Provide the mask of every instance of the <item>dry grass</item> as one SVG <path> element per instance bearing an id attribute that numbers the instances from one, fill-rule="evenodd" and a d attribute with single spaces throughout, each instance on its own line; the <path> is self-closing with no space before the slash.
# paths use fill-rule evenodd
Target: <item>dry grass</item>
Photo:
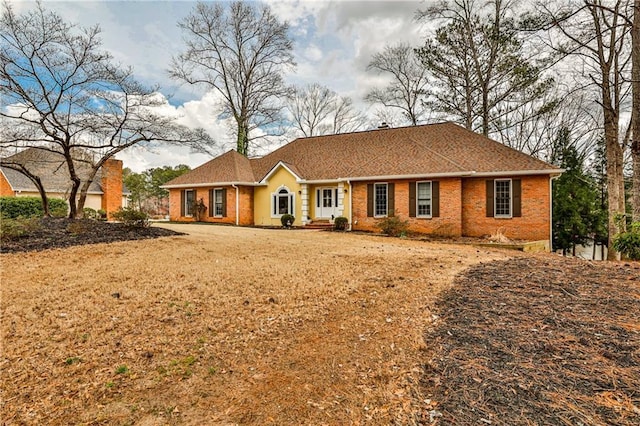
<path id="1" fill-rule="evenodd" d="M 174 424 L 414 424 L 425 407 L 419 384 L 426 349 L 422 333 L 427 328 L 436 296 L 451 286 L 455 275 L 478 262 L 506 258 L 506 254 L 465 246 L 455 246 L 360 235 L 306 231 L 261 230 L 225 227 L 186 225 L 177 227 L 192 235 L 149 240 L 75 247 L 34 253 L 3 254 L 1 316 L 2 423 L 11 424 L 128 424 L 151 425 Z"/>

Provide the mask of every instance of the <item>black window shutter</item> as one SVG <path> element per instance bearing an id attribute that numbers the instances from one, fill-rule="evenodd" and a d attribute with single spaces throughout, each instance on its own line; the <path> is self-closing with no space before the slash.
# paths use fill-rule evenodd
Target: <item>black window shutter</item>
<path id="1" fill-rule="evenodd" d="M 512 179 L 512 193 L 513 197 L 512 201 L 513 207 L 512 217 L 522 217 L 521 206 L 521 179 Z"/>
<path id="2" fill-rule="evenodd" d="M 416 217 L 416 192 L 417 182 L 409 182 L 409 217 Z"/>
<path id="3" fill-rule="evenodd" d="M 494 180 L 487 180 L 486 183 L 486 217 L 494 217 Z"/>
<path id="4" fill-rule="evenodd" d="M 374 215 L 374 188 L 373 184 L 368 184 L 367 187 L 367 216 L 369 217 L 373 217 Z"/>
<path id="5" fill-rule="evenodd" d="M 209 217 L 213 217 L 214 215 L 214 207 L 215 203 L 214 198 L 214 189 L 210 189 L 209 192 Z"/>
<path id="6" fill-rule="evenodd" d="M 438 217 L 440 216 L 439 205 L 439 183 L 438 181 L 434 181 L 433 183 L 432 181 L 432 217 Z"/>
<path id="7" fill-rule="evenodd" d="M 395 203 L 394 196 L 395 192 L 394 190 L 395 184 L 393 183 L 389 183 L 387 187 L 388 187 L 388 216 L 394 216 L 395 214 Z"/>
<path id="8" fill-rule="evenodd" d="M 316 207 L 319 208 L 320 208 L 321 204 L 321 191 L 322 190 L 318 189 L 316 191 Z"/>
<path id="9" fill-rule="evenodd" d="M 222 217 L 227 217 L 227 188 L 223 188 L 222 191 Z"/>
<path id="10" fill-rule="evenodd" d="M 179 193 L 181 194 L 180 209 L 180 216 L 184 217 L 185 215 L 185 204 L 186 190 L 183 190 Z"/>

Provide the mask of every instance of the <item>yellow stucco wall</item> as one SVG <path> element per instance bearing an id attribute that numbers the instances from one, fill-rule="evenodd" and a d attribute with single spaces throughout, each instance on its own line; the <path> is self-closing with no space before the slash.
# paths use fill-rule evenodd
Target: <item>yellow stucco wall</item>
<path id="1" fill-rule="evenodd" d="M 270 177 L 268 181 L 268 185 L 256 187 L 254 191 L 254 224 L 260 226 L 281 226 L 280 217 L 272 217 L 271 207 L 272 209 L 272 194 L 278 192 L 284 185 L 294 196 L 294 215 L 295 219 L 294 226 L 302 226 L 301 194 L 298 192 L 301 191 L 301 185 L 296 182 L 296 178 L 284 166 L 278 166 L 278 168 Z"/>

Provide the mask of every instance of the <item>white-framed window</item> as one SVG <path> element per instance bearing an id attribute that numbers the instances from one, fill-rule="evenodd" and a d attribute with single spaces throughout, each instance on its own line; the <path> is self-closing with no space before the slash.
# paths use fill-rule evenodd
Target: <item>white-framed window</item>
<path id="1" fill-rule="evenodd" d="M 224 190 L 221 188 L 217 189 L 214 189 L 213 194 L 214 201 L 213 205 L 214 209 L 214 217 L 223 217 L 224 215 L 224 210 L 223 212 L 224 204 L 223 198 L 224 194 Z"/>
<path id="2" fill-rule="evenodd" d="M 511 179 L 496 179 L 494 182 L 494 216 L 501 218 L 512 218 L 512 183 Z"/>
<path id="3" fill-rule="evenodd" d="M 374 217 L 384 217 L 388 215 L 388 183 L 375 183 L 374 186 Z"/>
<path id="4" fill-rule="evenodd" d="M 416 217 L 427 218 L 432 218 L 432 181 L 426 181 L 424 182 L 416 182 Z"/>
<path id="5" fill-rule="evenodd" d="M 280 217 L 285 214 L 289 214 L 294 215 L 294 194 L 286 187 L 281 187 L 278 191 L 272 194 L 272 217 L 276 218 Z"/>
<path id="6" fill-rule="evenodd" d="M 185 204 L 184 207 L 185 216 L 192 216 L 193 214 L 193 210 L 195 202 L 195 191 L 193 190 L 187 189 L 189 190 L 185 190 L 184 199 Z"/>

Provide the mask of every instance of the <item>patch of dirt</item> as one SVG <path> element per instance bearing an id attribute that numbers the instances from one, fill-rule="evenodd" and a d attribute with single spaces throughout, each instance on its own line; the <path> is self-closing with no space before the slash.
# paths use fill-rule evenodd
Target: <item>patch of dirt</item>
<path id="1" fill-rule="evenodd" d="M 437 305 L 435 321 L 426 335 L 429 354 L 423 391 L 430 398 L 426 423 L 467 425 L 476 424 L 508 425 L 519 424 L 588 425 L 640 425 L 640 264 L 597 263 L 559 258 L 538 256 L 534 258 L 521 258 L 480 264 L 463 273 L 452 288 L 444 293 Z"/>
<path id="2" fill-rule="evenodd" d="M 134 228 L 123 224 L 84 219 L 48 218 L 42 218 L 39 228 L 22 237 L 4 240 L 0 244 L 0 253 L 11 253 L 29 251 L 34 251 L 82 245 L 154 238 L 165 236 L 176 235 L 175 231 L 158 227 Z"/>

